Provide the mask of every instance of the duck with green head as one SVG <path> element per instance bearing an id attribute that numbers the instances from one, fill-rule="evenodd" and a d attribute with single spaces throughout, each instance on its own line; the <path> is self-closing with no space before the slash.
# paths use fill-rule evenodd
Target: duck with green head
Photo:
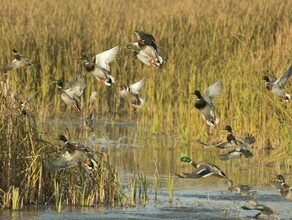
<path id="1" fill-rule="evenodd" d="M 45 164 L 46 168 L 50 171 L 69 168 L 77 165 L 80 163 L 83 168 L 90 171 L 91 170 L 95 169 L 97 165 L 97 163 L 92 157 L 92 151 L 85 147 L 83 144 L 71 142 L 63 135 L 60 135 L 58 139 L 64 142 L 64 147 L 65 147 L 67 151 L 58 158 L 54 160 L 50 161 L 46 161 Z"/>
<path id="2" fill-rule="evenodd" d="M 204 95 L 201 94 L 199 90 L 195 90 L 192 94 L 196 95 L 197 98 L 195 104 L 195 108 L 197 108 L 200 112 L 207 125 L 207 126 L 212 127 L 218 124 L 220 120 L 217 114 L 213 109 L 213 99 L 219 95 L 221 91 L 222 87 L 222 85 L 221 81 L 217 81 L 217 82 L 210 86 L 204 91 Z"/>
<path id="3" fill-rule="evenodd" d="M 224 178 L 228 180 L 229 180 L 227 176 L 225 174 L 220 168 L 213 164 L 206 162 L 201 162 L 197 163 L 192 160 L 188 157 L 184 156 L 185 157 L 181 157 L 180 161 L 183 162 L 191 164 L 196 169 L 194 172 L 190 173 L 183 173 L 183 175 L 179 174 L 175 174 L 180 178 L 189 178 L 194 179 L 206 177 L 211 176 L 215 176 L 220 178 Z"/>
<path id="4" fill-rule="evenodd" d="M 242 155 L 247 158 L 249 158 L 253 156 L 253 154 L 249 149 L 251 145 L 255 142 L 255 137 L 249 134 L 248 134 L 243 138 L 238 138 L 233 135 L 232 128 L 230 125 L 226 125 L 224 129 L 222 130 L 226 130 L 228 132 L 227 134 L 226 141 L 221 142 L 214 144 L 207 144 L 200 141 L 199 141 L 205 148 L 213 146 L 222 149 L 234 149 L 225 154 L 221 154 L 220 157 L 221 160 L 225 160 L 234 159 L 242 157 Z"/>
<path id="5" fill-rule="evenodd" d="M 243 138 L 238 138 L 234 136 L 232 128 L 230 125 L 226 125 L 224 129 L 222 129 L 227 131 L 227 134 L 226 141 L 222 141 L 218 143 L 214 144 L 207 144 L 200 141 L 200 142 L 205 148 L 213 146 L 222 149 L 230 149 L 235 148 L 239 150 L 241 148 L 245 148 L 247 149 L 256 141 L 254 136 L 248 134 Z"/>
<path id="6" fill-rule="evenodd" d="M 266 88 L 272 93 L 279 97 L 282 101 L 287 102 L 289 102 L 291 99 L 291 95 L 285 92 L 284 88 L 288 80 L 292 74 L 292 64 L 277 80 L 276 78 L 269 76 L 263 76 L 263 80 L 267 81 L 266 82 Z"/>
<path id="7" fill-rule="evenodd" d="M 21 68 L 27 68 L 28 66 L 32 66 L 32 64 L 29 58 L 26 57 L 19 53 L 18 52 L 16 49 L 13 49 L 14 60 L 8 65 L 2 68 L 1 67 L 1 71 L 3 71 L 5 73 L 11 70 L 13 70 Z"/>
<path id="8" fill-rule="evenodd" d="M 157 45 L 153 36 L 153 35 L 140 31 L 136 31 L 134 32 L 138 39 L 138 42 L 128 44 L 128 48 L 134 51 L 135 56 L 142 62 L 147 65 L 159 68 L 161 66 L 163 62 L 163 60 L 161 56 L 159 56 L 158 51 Z"/>
<path id="9" fill-rule="evenodd" d="M 62 88 L 64 87 L 63 81 L 61 80 L 55 80 L 54 83 L 57 87 L 60 94 L 61 94 L 61 98 L 67 105 L 71 106 L 78 111 L 80 111 L 80 108 L 78 102 L 78 97 L 80 97 L 82 95 L 83 91 L 86 86 L 84 78 L 80 75 L 78 74 L 75 82 L 72 86 L 66 89 Z"/>

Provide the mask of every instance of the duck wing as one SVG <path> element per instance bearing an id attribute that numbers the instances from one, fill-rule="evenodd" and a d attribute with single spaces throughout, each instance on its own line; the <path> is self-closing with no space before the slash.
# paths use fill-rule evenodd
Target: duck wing
<path id="1" fill-rule="evenodd" d="M 292 74 L 292 65 L 275 81 L 277 82 L 274 82 L 275 85 L 282 89 L 283 89 L 287 82 L 289 78 Z"/>
<path id="2" fill-rule="evenodd" d="M 204 92 L 204 97 L 207 102 L 211 105 L 213 105 L 212 102 L 213 98 L 217 97 L 217 95 L 218 97 L 222 88 L 222 84 L 220 80 L 218 81 L 212 85 L 207 88 Z"/>
<path id="3" fill-rule="evenodd" d="M 150 46 L 154 49 L 155 49 L 158 54 L 158 52 L 157 45 L 153 36 L 153 35 L 143 32 L 137 31 L 135 31 L 135 33 L 138 38 L 138 40 L 140 40 L 144 41 L 146 45 Z"/>
<path id="4" fill-rule="evenodd" d="M 111 63 L 116 58 L 119 48 L 119 46 L 117 46 L 115 47 L 110 49 L 96 55 L 95 58 L 95 63 L 100 67 L 107 70 L 108 71 L 110 71 L 109 63 Z"/>
<path id="5" fill-rule="evenodd" d="M 145 79 L 143 79 L 139 81 L 130 85 L 129 87 L 131 92 L 135 94 L 139 94 L 139 90 L 143 87 L 145 83 Z"/>
<path id="6" fill-rule="evenodd" d="M 78 73 L 76 80 L 76 81 L 72 86 L 65 90 L 66 93 L 72 98 L 76 97 L 76 96 L 80 97 L 82 95 L 83 91 L 86 86 L 84 78 L 80 75 Z"/>
<path id="7" fill-rule="evenodd" d="M 220 155 L 219 157 L 220 159 L 225 161 L 231 159 L 236 159 L 241 157 L 242 155 L 242 153 L 236 150 L 233 150 L 225 154 Z"/>

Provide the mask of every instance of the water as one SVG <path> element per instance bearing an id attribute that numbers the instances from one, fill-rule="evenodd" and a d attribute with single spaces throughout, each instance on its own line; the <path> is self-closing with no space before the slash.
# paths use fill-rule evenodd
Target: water
<path id="1" fill-rule="evenodd" d="M 172 204 L 168 202 L 168 195 L 167 191 L 161 191 L 158 195 L 158 200 L 154 202 L 154 194 L 152 190 L 149 193 L 149 202 L 145 205 L 137 205 L 137 207 L 129 208 L 121 208 L 117 207 L 113 208 L 99 207 L 87 207 L 85 208 L 71 207 L 66 208 L 59 214 L 49 207 L 44 207 L 37 211 L 7 211 L 5 210 L 1 212 L 1 219 L 9 218 L 12 219 L 83 219 L 236 219 L 250 219 L 251 216 L 255 216 L 258 211 L 250 211 L 242 210 L 240 207 L 244 205 L 248 205 L 248 201 L 252 197 L 242 197 L 232 193 L 228 192 L 223 188 L 205 188 L 200 185 L 197 189 L 187 190 L 179 189 L 175 189 L 174 198 Z M 287 201 L 279 195 L 279 193 L 275 190 L 259 189 L 256 197 L 258 201 L 270 207 L 275 211 L 279 211 L 281 219 L 292 219 L 292 203 Z"/>
<path id="2" fill-rule="evenodd" d="M 243 197 L 227 191 L 227 184 L 225 180 L 213 177 L 193 180 L 174 178 L 174 191 L 173 202 L 169 203 L 169 195 L 167 185 L 168 177 L 173 177 L 174 173 L 189 172 L 193 170 L 191 166 L 181 163 L 178 159 L 183 155 L 190 155 L 195 160 L 204 160 L 212 162 L 217 165 L 237 184 L 251 184 L 257 192 L 256 197 L 259 203 L 266 205 L 279 212 L 281 219 L 292 219 L 292 203 L 284 199 L 277 190 L 271 188 L 269 182 L 272 177 L 279 172 L 275 167 L 264 168 L 258 165 L 258 159 L 247 160 L 243 159 L 225 162 L 218 160 L 219 150 L 204 150 L 193 143 L 186 147 L 179 134 L 152 134 L 148 126 L 143 126 L 138 123 L 130 121 L 94 121 L 94 134 L 82 129 L 82 120 L 46 120 L 42 125 L 44 129 L 44 136 L 52 134 L 51 138 L 57 143 L 60 143 L 53 137 L 66 132 L 66 126 L 73 141 L 78 140 L 94 150 L 106 150 L 110 155 L 114 164 L 118 167 L 120 180 L 125 186 L 125 193 L 130 196 L 129 184 L 134 174 L 146 174 L 148 189 L 148 201 L 146 205 L 136 200 L 136 207 L 117 207 L 113 208 L 105 207 L 64 207 L 59 215 L 52 206 L 43 206 L 36 210 L 31 207 L 24 211 L 15 211 L 1 210 L 0 219 L 102 219 L 236 219 L 248 219 L 252 216 L 256 215 L 257 211 L 251 211 L 241 210 L 241 206 L 247 205 L 251 197 Z M 154 193 L 153 178 L 155 173 L 159 175 L 158 192 L 156 202 Z M 288 181 L 290 176 L 286 175 Z"/>

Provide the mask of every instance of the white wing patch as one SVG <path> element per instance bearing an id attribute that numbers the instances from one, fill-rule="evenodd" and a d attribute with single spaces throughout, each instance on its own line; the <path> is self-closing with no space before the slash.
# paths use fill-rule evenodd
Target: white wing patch
<path id="1" fill-rule="evenodd" d="M 96 64 L 101 67 L 109 71 L 110 71 L 109 63 L 111 63 L 116 58 L 119 48 L 119 46 L 115 46 L 117 47 L 112 48 L 101 53 L 96 55 L 95 60 Z"/>

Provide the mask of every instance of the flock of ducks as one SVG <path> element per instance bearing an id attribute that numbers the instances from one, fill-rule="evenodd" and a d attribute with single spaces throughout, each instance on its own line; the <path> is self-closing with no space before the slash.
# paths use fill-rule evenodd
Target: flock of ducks
<path id="1" fill-rule="evenodd" d="M 249 158 L 253 156 L 253 154 L 250 150 L 250 148 L 256 141 L 255 137 L 249 134 L 242 138 L 238 138 L 233 135 L 232 128 L 230 125 L 226 125 L 224 129 L 227 133 L 226 141 L 222 141 L 218 143 L 210 144 L 204 143 L 200 140 L 198 141 L 204 148 L 215 147 L 221 149 L 232 149 L 228 152 L 220 155 L 219 158 L 224 161 L 231 159 L 234 159 L 242 157 Z M 248 195 L 253 196 L 256 192 L 251 190 L 252 188 L 246 185 L 233 186 L 233 181 L 229 179 L 219 167 L 211 163 L 203 162 L 196 163 L 191 159 L 185 156 L 181 158 L 181 162 L 190 163 L 195 169 L 195 171 L 191 173 L 175 174 L 180 178 L 188 178 L 195 179 L 204 177 L 213 176 L 226 179 L 229 185 L 228 190 L 244 196 Z M 208 133 L 210 132 L 210 128 L 219 124 L 220 120 L 217 113 L 213 110 L 213 99 L 220 94 L 222 87 L 221 81 L 217 81 L 206 89 L 202 95 L 199 90 L 195 90 L 192 94 L 196 95 L 197 99 L 196 98 L 195 106 L 200 112 L 206 124 Z M 284 88 L 289 78 L 292 74 L 292 65 L 277 79 L 270 76 L 263 76 L 263 80 L 266 80 L 266 87 L 269 91 L 277 96 L 284 102 L 289 102 L 291 99 L 291 95 L 285 92 Z M 254 218 L 263 218 L 272 219 L 278 216 L 278 212 L 274 212 L 271 208 L 260 204 L 254 199 L 249 202 L 253 206 L 251 207 L 243 206 L 242 209 L 247 210 L 258 210 L 260 211 Z M 289 186 L 282 175 L 278 175 L 273 181 L 272 183 L 276 188 L 280 190 L 281 195 L 292 202 L 292 187 Z"/>
<path id="2" fill-rule="evenodd" d="M 70 142 L 64 135 L 60 135 L 59 140 L 63 142 L 67 151 L 60 157 L 53 160 L 44 162 L 46 168 L 50 171 L 68 168 L 79 164 L 87 170 L 93 170 L 97 163 L 93 158 L 92 151 L 86 148 L 83 144 Z M 103 85 L 110 86 L 116 82 L 110 71 L 110 63 L 115 60 L 119 50 L 119 45 L 110 49 L 98 54 L 91 59 L 85 54 L 82 55 L 85 70 L 93 75 L 97 81 L 97 89 Z M 221 160 L 228 160 L 242 157 L 242 155 L 247 158 L 254 156 L 249 149 L 255 141 L 255 137 L 249 134 L 242 138 L 238 138 L 234 136 L 230 125 L 226 125 L 224 129 L 227 133 L 226 141 L 222 141 L 214 144 L 209 144 L 198 141 L 205 148 L 213 146 L 220 149 L 230 149 L 230 151 L 219 156 Z M 243 195 L 254 195 L 256 191 L 251 191 L 251 187 L 244 185 L 234 186 L 233 181 L 229 179 L 221 169 L 212 163 L 204 162 L 197 163 L 185 156 L 180 159 L 183 162 L 191 164 L 196 170 L 191 173 L 175 174 L 180 178 L 190 178 L 194 179 L 211 176 L 215 176 L 226 179 L 229 185 L 228 190 Z M 199 90 L 195 90 L 192 94 L 196 96 L 195 108 L 198 109 L 206 123 L 208 134 L 211 127 L 218 125 L 220 121 L 218 114 L 214 110 L 213 99 L 220 95 L 222 89 L 222 85 L 221 81 L 217 81 L 206 89 L 202 95 Z M 153 36 L 145 32 L 135 31 L 138 41 L 133 43 L 128 43 L 128 48 L 132 50 L 137 58 L 146 65 L 158 68 L 162 65 L 163 59 L 159 55 L 157 45 Z M 64 88 L 64 84 L 62 80 L 55 80 L 54 82 L 63 101 L 77 111 L 81 111 L 78 99 L 83 93 L 86 86 L 85 80 L 82 76 L 78 74 L 75 81 L 70 87 Z M 292 74 L 292 65 L 277 79 L 270 76 L 262 76 L 266 83 L 266 88 L 272 93 L 279 97 L 282 101 L 287 102 L 291 100 L 291 96 L 285 92 L 284 88 L 289 78 Z M 143 79 L 128 86 L 121 84 L 119 95 L 128 102 L 132 112 L 143 106 L 144 101 L 140 96 L 139 92 L 143 87 L 146 79 Z M 14 59 L 11 63 L 0 70 L 6 72 L 21 68 L 25 68 L 32 65 L 30 60 L 13 49 Z M 273 185 L 277 188 L 284 197 L 292 201 L 292 187 L 290 188 L 282 175 L 278 175 L 273 181 Z M 244 206 L 243 209 L 248 210 L 258 210 L 261 212 L 255 216 L 257 218 L 270 217 L 278 214 L 268 207 L 259 204 L 254 200 L 250 200 L 251 207 Z M 94 91 L 91 95 L 89 102 L 89 109 L 92 109 L 98 92 Z M 92 111 L 90 115 L 86 120 L 86 124 L 92 129 L 93 114 Z"/>

